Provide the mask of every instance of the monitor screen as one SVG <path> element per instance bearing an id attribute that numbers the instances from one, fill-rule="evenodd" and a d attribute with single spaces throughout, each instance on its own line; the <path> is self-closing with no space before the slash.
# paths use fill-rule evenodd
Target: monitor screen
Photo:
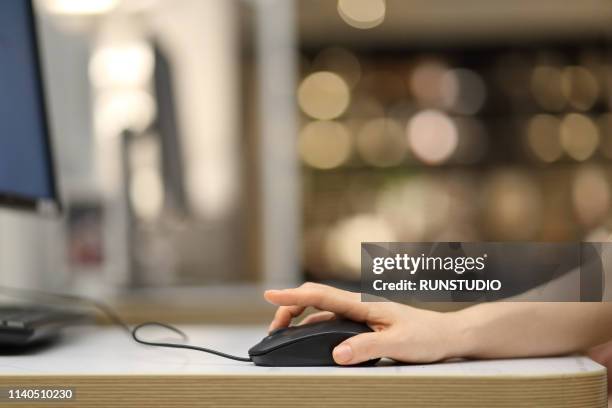
<path id="1" fill-rule="evenodd" d="M 56 200 L 49 137 L 45 112 L 35 29 L 31 2 L 24 0 L 2 0 L 0 4 L 0 204 L 34 208 L 50 207 Z"/>

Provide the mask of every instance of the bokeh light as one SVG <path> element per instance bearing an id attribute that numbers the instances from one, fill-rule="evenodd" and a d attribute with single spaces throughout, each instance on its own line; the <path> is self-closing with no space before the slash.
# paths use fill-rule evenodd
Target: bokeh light
<path id="1" fill-rule="evenodd" d="M 353 279 L 358 278 L 360 274 L 361 262 L 361 242 L 392 242 L 397 240 L 395 235 L 387 222 L 379 216 L 374 214 L 358 214 L 346 218 L 339 221 L 330 231 L 326 241 L 326 251 L 327 257 L 335 270 L 340 273 L 346 273 L 345 277 Z"/>
<path id="2" fill-rule="evenodd" d="M 569 156 L 578 161 L 583 161 L 589 158 L 597 148 L 599 143 L 599 134 L 597 128 L 591 119 L 584 115 L 575 113 L 570 113 L 563 118 L 560 125 L 561 145 Z"/>
<path id="3" fill-rule="evenodd" d="M 488 233 L 500 240 L 525 240 L 532 239 L 540 227 L 542 204 L 541 192 L 537 187 L 532 179 L 525 174 L 515 170 L 510 169 L 499 171 L 486 179 L 483 190 L 483 201 L 484 219 Z"/>
<path id="4" fill-rule="evenodd" d="M 583 67 L 579 66 L 569 66 L 564 69 L 562 75 L 562 91 L 564 96 L 573 108 L 584 111 L 590 109 L 595 103 L 599 95 L 599 86 L 595 77 L 590 71 Z"/>
<path id="5" fill-rule="evenodd" d="M 590 227 L 597 225 L 608 214 L 610 207 L 610 191 L 608 181 L 604 173 L 601 168 L 594 166 L 583 166 L 577 171 L 573 181 L 572 190 L 572 199 L 577 216 L 580 222 L 584 225 Z"/>
<path id="6" fill-rule="evenodd" d="M 443 94 L 444 105 L 449 109 L 461 114 L 471 115 L 479 111 L 482 107 L 486 98 L 486 87 L 481 77 L 473 71 L 468 69 L 460 68 L 447 71 L 442 78 L 441 87 Z"/>
<path id="7" fill-rule="evenodd" d="M 343 114 L 349 105 L 350 99 L 350 91 L 346 82 L 337 74 L 326 71 L 321 71 L 310 74 L 302 81 L 298 89 L 298 99 L 299 105 L 303 112 L 313 118 L 323 120 L 333 119 Z"/>
<path id="8" fill-rule="evenodd" d="M 457 129 L 454 123 L 445 113 L 435 110 L 424 110 L 413 116 L 408 123 L 407 130 L 408 143 L 412 153 L 420 160 L 425 163 L 433 165 L 440 164 L 446 161 L 454 152 L 458 144 L 458 136 Z"/>
<path id="9" fill-rule="evenodd" d="M 303 161 L 310 166 L 319 169 L 331 169 L 340 166 L 350 157 L 352 149 L 351 135 L 346 126 L 336 121 L 314 121 L 304 126 L 300 133 L 298 144 L 299 153 Z"/>
<path id="10" fill-rule="evenodd" d="M 444 188 L 441 182 L 430 176 L 417 176 L 404 181 L 391 184 L 386 188 L 382 190 L 376 202 L 376 212 L 386 220 L 393 230 L 398 239 L 405 241 L 417 241 L 425 239 L 438 231 L 448 222 L 451 206 L 451 202 L 448 190 Z"/>
<path id="11" fill-rule="evenodd" d="M 379 25 L 384 21 L 386 13 L 386 4 L 385 0 L 338 0 L 337 10 L 340 16 L 350 26 L 361 29 L 368 29 L 373 28 Z"/>
<path id="12" fill-rule="evenodd" d="M 428 108 L 436 108 L 443 107 L 445 100 L 445 91 L 443 88 L 442 81 L 449 68 L 439 60 L 431 59 L 419 62 L 413 69 L 408 79 L 408 85 L 417 102 L 423 107 Z"/>
<path id="13" fill-rule="evenodd" d="M 360 155 L 365 162 L 374 166 L 383 167 L 387 167 L 399 164 L 403 159 L 405 155 L 407 147 L 402 126 L 395 120 L 383 118 L 379 118 L 365 122 L 357 135 L 357 148 Z"/>
<path id="14" fill-rule="evenodd" d="M 97 88 L 118 87 L 137 87 L 146 86 L 148 82 L 152 78 L 154 61 L 153 52 L 150 46 L 143 42 L 135 42 L 118 46 L 108 46 L 97 49 L 92 56 L 89 67 L 89 75 L 92 82 Z"/>
<path id="15" fill-rule="evenodd" d="M 398 241 L 472 240 L 477 241 L 557 241 L 582 240 L 594 231 L 612 231 L 612 188 L 609 163 L 612 158 L 612 86 L 608 78 L 612 73 L 612 57 L 599 46 L 551 44 L 544 48 L 525 47 L 517 44 L 510 47 L 470 47 L 459 53 L 453 48 L 426 46 L 413 53 L 362 48 L 324 48 L 317 53 L 308 44 L 303 51 L 312 58 L 302 72 L 331 72 L 343 78 L 349 91 L 349 105 L 341 115 L 334 117 L 349 131 L 351 148 L 345 159 L 336 161 L 343 169 L 329 172 L 305 171 L 305 238 L 309 249 L 307 272 L 318 279 L 336 279 L 343 270 L 347 278 L 356 279 L 357 259 L 356 254 L 340 256 L 332 252 L 343 242 L 338 236 L 353 233 L 352 225 L 370 223 L 370 230 L 386 231 Z M 300 115 L 305 124 L 312 120 L 310 115 Z"/>
<path id="16" fill-rule="evenodd" d="M 110 91 L 102 92 L 96 97 L 95 104 L 95 123 L 96 135 L 102 138 L 119 136 L 124 130 L 130 130 L 139 132 L 145 130 L 152 122 L 156 115 L 156 106 L 152 95 L 146 91 L 132 90 L 124 91 Z"/>
<path id="17" fill-rule="evenodd" d="M 527 127 L 527 139 L 529 147 L 536 157 L 542 161 L 548 163 L 558 160 L 563 154 L 560 138 L 560 120 L 553 115 L 545 114 L 539 114 L 532 117 L 529 121 Z"/>

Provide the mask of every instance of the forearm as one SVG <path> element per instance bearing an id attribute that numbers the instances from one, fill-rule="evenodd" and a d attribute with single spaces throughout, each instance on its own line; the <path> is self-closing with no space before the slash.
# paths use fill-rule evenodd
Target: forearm
<path id="1" fill-rule="evenodd" d="M 591 346 L 605 342 L 612 338 L 612 303 L 563 303 L 497 302 L 481 304 L 453 313 L 452 319 L 455 323 L 457 335 L 457 357 L 494 358 L 557 355 L 583 350 Z"/>

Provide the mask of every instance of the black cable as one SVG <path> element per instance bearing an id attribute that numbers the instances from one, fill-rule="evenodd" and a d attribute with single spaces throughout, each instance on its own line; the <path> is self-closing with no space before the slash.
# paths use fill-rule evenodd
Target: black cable
<path id="1" fill-rule="evenodd" d="M 60 300 L 71 303 L 83 303 L 92 306 L 106 316 L 111 321 L 126 331 L 138 343 L 151 346 L 188 349 L 209 353 L 222 357 L 238 361 L 247 362 L 252 362 L 250 358 L 235 356 L 207 348 L 186 344 L 147 341 L 142 339 L 137 336 L 137 331 L 146 326 L 159 326 L 179 334 L 185 342 L 189 338 L 184 332 L 172 325 L 160 322 L 148 322 L 142 323 L 132 328 L 116 313 L 114 309 L 103 302 L 88 297 L 76 295 L 54 293 L 37 290 L 0 286 L 0 291 L 11 296 L 17 294 L 21 297 L 30 298 L 40 302 L 40 297 L 45 297 L 54 300 Z"/>
<path id="2" fill-rule="evenodd" d="M 173 343 L 147 341 L 140 339 L 137 335 L 137 331 L 146 326 L 150 326 L 154 325 L 163 327 L 173 331 L 183 336 L 186 341 L 186 337 L 183 332 L 172 326 L 164 323 L 156 322 L 146 322 L 138 325 L 132 329 L 132 337 L 136 342 L 147 345 L 174 348 L 181 348 L 194 350 L 208 353 L 233 360 L 245 362 L 252 362 L 251 358 L 241 357 L 228 354 L 214 350 L 202 347 L 190 345 Z"/>

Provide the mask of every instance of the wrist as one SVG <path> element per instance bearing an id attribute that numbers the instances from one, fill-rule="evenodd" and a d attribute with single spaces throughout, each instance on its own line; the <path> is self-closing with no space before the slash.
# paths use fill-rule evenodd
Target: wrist
<path id="1" fill-rule="evenodd" d="M 461 310 L 445 313 L 445 326 L 449 331 L 447 338 L 450 344 L 448 351 L 447 359 L 454 358 L 463 358 L 472 357 L 478 354 L 478 343 L 481 336 L 477 335 L 478 328 L 477 321 L 469 308 Z"/>

